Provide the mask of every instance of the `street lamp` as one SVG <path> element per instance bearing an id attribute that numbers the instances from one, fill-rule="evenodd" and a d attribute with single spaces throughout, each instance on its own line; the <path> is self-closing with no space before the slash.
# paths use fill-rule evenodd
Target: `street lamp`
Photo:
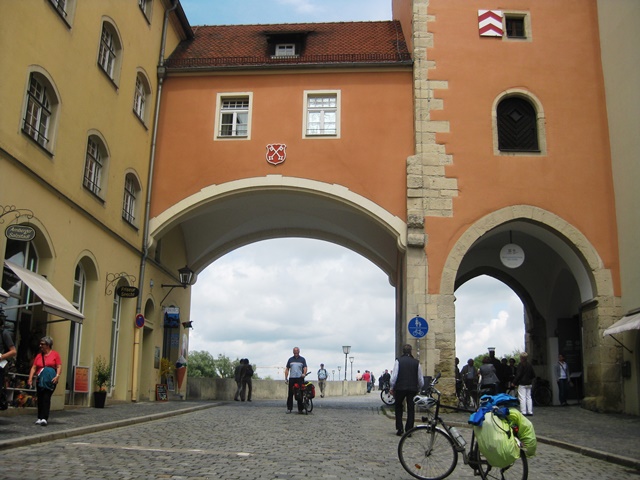
<path id="1" fill-rule="evenodd" d="M 335 370 L 332 370 L 332 380 L 335 380 Z"/>
<path id="2" fill-rule="evenodd" d="M 340 366 L 337 367 L 339 374 L 339 379 L 340 381 L 340 377 L 341 367 Z"/>
<path id="3" fill-rule="evenodd" d="M 347 357 L 350 352 L 351 346 L 343 346 L 343 352 L 345 355 L 345 375 L 344 379 L 346 382 L 347 368 Z"/>
<path id="4" fill-rule="evenodd" d="M 185 289 L 192 284 L 194 273 L 188 266 L 186 266 L 179 269 L 178 270 L 180 284 L 175 285 L 163 284 L 160 286 L 163 288 L 170 288 L 170 289 L 160 303 L 161 305 L 174 288 L 181 287 Z"/>
<path id="5" fill-rule="evenodd" d="M 353 381 L 353 367 L 354 357 L 352 356 L 348 358 L 351 364 L 351 381 Z"/>

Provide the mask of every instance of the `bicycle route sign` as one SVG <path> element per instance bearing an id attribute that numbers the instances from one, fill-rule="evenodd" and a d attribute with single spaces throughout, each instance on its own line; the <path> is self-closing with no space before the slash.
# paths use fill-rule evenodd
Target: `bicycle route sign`
<path id="1" fill-rule="evenodd" d="M 427 334 L 428 330 L 428 324 L 426 320 L 422 317 L 416 316 L 409 321 L 408 326 L 409 333 L 416 338 L 422 338 Z"/>

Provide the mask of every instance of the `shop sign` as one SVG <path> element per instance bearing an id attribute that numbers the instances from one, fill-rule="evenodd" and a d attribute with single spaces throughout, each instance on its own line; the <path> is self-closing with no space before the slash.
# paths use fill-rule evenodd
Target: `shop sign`
<path id="1" fill-rule="evenodd" d="M 139 293 L 139 289 L 137 287 L 129 286 L 119 286 L 116 290 L 117 295 L 121 297 L 122 298 L 133 298 L 138 297 Z"/>
<path id="2" fill-rule="evenodd" d="M 11 225 L 6 228 L 5 233 L 6 238 L 10 240 L 28 242 L 34 239 L 36 235 L 36 231 L 33 227 L 26 225 Z"/>

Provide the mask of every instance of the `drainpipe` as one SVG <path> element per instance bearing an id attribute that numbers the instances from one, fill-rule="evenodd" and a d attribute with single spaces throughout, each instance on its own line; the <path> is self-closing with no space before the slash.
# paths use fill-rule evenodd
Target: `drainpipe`
<path id="1" fill-rule="evenodd" d="M 145 272 L 149 249 L 149 234 L 150 208 L 151 197 L 157 137 L 157 132 L 163 82 L 166 72 L 164 65 L 167 30 L 170 14 L 179 6 L 179 0 L 173 0 L 173 5 L 165 12 L 157 71 L 158 81 L 155 110 L 152 131 L 152 140 L 150 154 L 146 200 L 144 212 L 143 237 L 142 251 L 139 274 L 139 281 L 140 293 L 137 298 L 136 314 L 140 314 L 142 310 L 143 291 L 145 279 Z M 139 370 L 141 353 L 140 348 L 142 332 L 142 328 L 136 327 L 134 334 L 132 375 L 132 401 L 137 402 L 139 398 L 139 389 L 140 379 Z"/>

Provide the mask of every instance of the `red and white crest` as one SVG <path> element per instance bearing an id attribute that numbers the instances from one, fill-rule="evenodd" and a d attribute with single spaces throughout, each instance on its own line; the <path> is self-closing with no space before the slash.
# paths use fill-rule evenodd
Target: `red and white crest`
<path id="1" fill-rule="evenodd" d="M 280 164 L 284 162 L 286 158 L 286 144 L 268 144 L 266 148 L 267 148 L 266 158 L 267 162 L 271 164 L 276 165 Z"/>

